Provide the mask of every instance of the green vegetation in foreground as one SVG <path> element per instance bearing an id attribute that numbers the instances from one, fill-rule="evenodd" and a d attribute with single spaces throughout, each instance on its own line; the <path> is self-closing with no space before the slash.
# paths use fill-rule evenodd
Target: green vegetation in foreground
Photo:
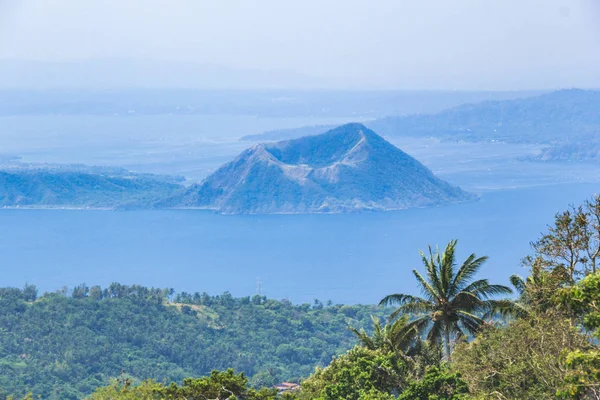
<path id="1" fill-rule="evenodd" d="M 510 293 L 509 288 L 488 283 L 486 279 L 474 279 L 486 260 L 472 255 L 457 268 L 454 256 L 456 241 L 450 242 L 443 252 L 439 249 L 423 256 L 425 275 L 415 270 L 413 274 L 422 290 L 422 298 L 403 294 L 388 295 L 381 303 L 399 306 L 384 323 L 375 315 L 370 331 L 356 325 L 342 331 L 353 333 L 359 341 L 356 346 L 336 357 L 325 367 L 319 367 L 293 391 L 278 394 L 259 372 L 250 380 L 242 373 L 213 371 L 205 377 L 184 379 L 177 384 L 149 380 L 139 383 L 125 374 L 108 386 L 97 388 L 89 400 L 149 399 L 196 400 L 204 399 L 289 400 L 414 400 L 518 399 L 522 400 L 557 399 L 600 399 L 600 198 L 596 197 L 583 205 L 556 215 L 555 222 L 541 238 L 532 244 L 533 253 L 522 261 L 529 272 L 528 277 L 511 276 L 510 280 L 519 296 L 515 299 L 495 298 Z M 342 306 L 326 307 L 295 306 L 278 303 L 277 316 L 283 308 L 303 313 L 318 321 L 325 319 L 352 322 Z M 194 318 L 204 319 L 207 325 L 219 330 L 218 319 L 205 317 L 215 306 L 203 304 L 200 310 L 190 306 L 189 296 L 181 294 L 177 300 L 184 304 L 176 312 L 157 294 L 156 305 L 184 315 L 195 312 Z M 13 302 L 19 307 L 21 316 L 38 304 L 58 299 L 65 305 L 75 300 L 56 295 L 49 295 L 33 302 L 35 290 L 27 286 Z M 77 289 L 72 293 L 89 293 L 84 300 L 101 308 L 102 302 L 114 300 L 108 294 L 119 288 L 132 289 L 116 285 L 104 293 L 101 299 L 90 299 L 92 290 Z M 260 343 L 253 336 L 258 326 L 246 326 L 246 337 L 240 336 L 239 343 L 251 342 L 255 345 L 268 346 L 271 337 L 266 335 Z M 28 355 L 14 357 L 15 352 L 7 352 L 13 356 L 11 369 L 27 369 Z M 1 349 L 12 343 L 21 343 L 12 334 L 11 325 L 1 333 L 6 340 Z M 323 324 L 308 337 L 323 337 L 323 332 L 334 335 L 329 324 Z M 180 344 L 174 335 L 165 344 L 164 351 L 176 350 Z M 244 301 L 264 308 L 269 301 L 255 297 Z M 129 332 L 144 331 L 133 320 Z M 233 354 L 230 348 L 219 354 L 225 359 Z M 60 368 L 66 361 L 63 356 L 62 363 L 55 360 L 52 368 Z M 273 322 L 285 326 L 287 316 Z M 288 351 L 294 351 L 297 345 L 282 346 Z M 56 359 L 63 353 L 50 355 L 49 360 Z M 79 322 L 68 313 L 67 321 Z M 365 307 L 357 306 L 356 312 L 369 310 Z M 279 325 L 273 325 L 271 333 L 278 332 Z M 195 339 L 202 344 L 205 338 L 199 336 Z M 18 389 L 28 388 L 26 380 Z M 4 290 L 1 301 L 8 301 Z M 354 322 L 364 322 L 364 318 L 355 318 Z M 220 360 L 232 366 L 232 360 Z M 23 379 L 21 374 L 12 379 Z M 5 382 L 10 383 L 3 372 Z"/>
<path id="2" fill-rule="evenodd" d="M 319 300 L 312 304 L 294 305 L 287 301 L 275 301 L 260 296 L 236 298 L 227 293 L 217 296 L 198 293 L 174 294 L 169 290 L 114 284 L 107 288 L 80 286 L 69 292 L 45 294 L 37 298 L 35 287 L 27 285 L 24 289 L 0 288 L 0 396 L 11 394 L 22 396 L 27 390 L 46 399 L 79 399 L 108 383 L 123 372 L 135 383 L 151 378 L 160 381 L 182 381 L 185 377 L 208 375 L 211 370 L 233 368 L 248 375 L 253 386 L 271 386 L 282 381 L 296 381 L 309 375 L 315 367 L 327 365 L 333 356 L 344 352 L 354 345 L 355 339 L 347 326 L 367 327 L 372 314 L 379 313 L 374 306 L 360 306 L 323 305 Z"/>
<path id="3" fill-rule="evenodd" d="M 301 384 L 303 388 L 294 395 L 296 399 L 409 400 L 517 399 L 522 400 L 557 399 L 600 399 L 600 215 L 600 198 L 596 197 L 580 206 L 556 215 L 554 223 L 540 239 L 532 243 L 533 253 L 522 261 L 530 275 L 524 278 L 516 276 L 509 277 L 519 296 L 512 300 L 493 298 L 508 292 L 507 288 L 493 285 L 484 280 L 475 280 L 475 275 L 485 260 L 470 256 L 458 269 L 454 262 L 454 241 L 443 252 L 438 250 L 423 256 L 426 275 L 414 271 L 415 278 L 422 290 L 423 297 L 414 297 L 402 294 L 386 296 L 381 303 L 399 305 L 385 326 L 376 320 L 373 335 L 355 329 L 360 344 L 349 352 L 336 358 L 327 368 L 319 369 Z"/>

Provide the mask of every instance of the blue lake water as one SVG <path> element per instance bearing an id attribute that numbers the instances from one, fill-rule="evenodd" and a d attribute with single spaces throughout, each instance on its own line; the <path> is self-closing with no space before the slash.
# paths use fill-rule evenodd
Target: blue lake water
<path id="1" fill-rule="evenodd" d="M 42 290 L 52 290 L 81 283 L 107 285 L 112 282 L 174 288 L 178 291 L 205 291 L 212 294 L 228 291 L 237 296 L 255 294 L 257 277 L 262 283 L 263 294 L 275 298 L 287 298 L 294 302 L 311 302 L 315 298 L 342 303 L 374 303 L 390 292 L 415 292 L 411 269 L 421 267 L 418 252 L 429 244 L 444 244 L 453 237 L 459 239 L 459 257 L 464 258 L 471 252 L 491 257 L 482 274 L 496 282 L 505 284 L 510 273 L 525 273 L 518 261 L 529 252 L 529 242 L 536 239 L 557 212 L 565 209 L 569 203 L 578 203 L 599 191 L 600 184 L 574 183 L 485 192 L 478 202 L 426 209 L 414 209 L 397 212 L 329 215 L 223 216 L 201 211 L 134 211 L 0 210 L 0 251 L 2 263 L 2 285 L 22 286 L 26 282 L 35 284 Z"/>
<path id="2" fill-rule="evenodd" d="M 442 142 L 434 139 L 396 138 L 393 142 L 433 170 L 440 177 L 482 196 L 479 202 L 429 209 L 415 209 L 397 212 L 333 215 L 225 216 L 199 211 L 135 211 L 126 212 L 38 210 L 0 210 L 0 255 L 3 285 L 21 286 L 28 281 L 46 292 L 82 283 L 107 285 L 112 282 L 174 288 L 179 291 L 205 291 L 215 295 L 227 290 L 238 296 L 255 294 L 257 278 L 261 280 L 263 293 L 274 298 L 287 298 L 294 302 L 311 302 L 315 298 L 347 303 L 373 303 L 392 291 L 415 291 L 411 269 L 421 266 L 418 250 L 458 238 L 461 258 L 471 252 L 492 257 L 483 272 L 486 277 L 505 284 L 510 273 L 525 273 L 518 261 L 529 252 L 529 242 L 536 239 L 557 212 L 600 191 L 600 165 L 533 163 L 522 159 L 539 148 L 535 146 L 497 143 Z M 55 116 L 0 117 L 0 154 L 22 155 L 24 161 L 124 166 L 139 172 L 182 174 L 192 181 L 199 180 L 251 144 L 236 140 L 241 136 L 273 129 L 346 122 L 354 118 L 258 118 L 250 116 Z"/>

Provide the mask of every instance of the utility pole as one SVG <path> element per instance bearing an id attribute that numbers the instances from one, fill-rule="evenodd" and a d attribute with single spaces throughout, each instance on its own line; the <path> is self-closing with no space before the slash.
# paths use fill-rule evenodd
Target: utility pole
<path id="1" fill-rule="evenodd" d="M 257 278 L 256 283 L 256 287 L 257 293 L 260 297 L 262 293 L 262 283 L 258 277 Z"/>

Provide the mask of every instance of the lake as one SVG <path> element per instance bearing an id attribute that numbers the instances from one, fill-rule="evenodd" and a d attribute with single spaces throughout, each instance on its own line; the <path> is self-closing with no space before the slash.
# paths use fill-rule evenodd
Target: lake
<path id="1" fill-rule="evenodd" d="M 520 266 L 520 259 L 528 254 L 530 241 L 535 240 L 557 213 L 600 192 L 600 165 L 535 163 L 521 161 L 525 156 L 539 150 L 538 146 L 495 143 L 457 143 L 427 139 L 399 138 L 394 143 L 424 163 L 443 179 L 481 195 L 480 201 L 427 209 L 414 209 L 396 212 L 326 215 L 225 216 L 203 211 L 132 211 L 0 210 L 0 248 L 3 285 L 21 286 L 26 282 L 37 285 L 44 292 L 82 283 L 106 285 L 115 282 L 174 288 L 178 291 L 218 293 L 229 291 L 236 296 L 255 295 L 259 279 L 262 294 L 279 299 L 286 298 L 296 303 L 331 300 L 337 303 L 374 303 L 390 292 L 415 292 L 415 282 L 410 270 L 421 267 L 418 251 L 430 244 L 445 245 L 450 239 L 459 239 L 459 257 L 464 258 L 471 252 L 491 257 L 482 275 L 505 285 L 512 273 L 527 274 Z M 23 156 L 23 161 L 120 165 L 142 172 L 158 172 L 184 175 L 191 181 L 198 180 L 253 143 L 238 142 L 239 136 L 310 124 L 346 122 L 353 119 L 267 118 L 236 116 L 38 116 L 0 118 L 0 146 L 4 153 Z"/>
<path id="2" fill-rule="evenodd" d="M 453 238 L 459 239 L 459 257 L 464 258 L 471 252 L 491 257 L 482 274 L 494 282 L 506 284 L 509 274 L 527 272 L 519 266 L 519 260 L 529 253 L 528 242 L 537 238 L 556 211 L 565 209 L 568 204 L 581 202 L 599 190 L 597 184 L 565 184 L 485 192 L 478 202 L 426 209 L 414 209 L 396 212 L 328 215 L 224 216 L 202 211 L 136 211 L 0 210 L 0 249 L 3 265 L 2 285 L 22 286 L 26 282 L 35 284 L 42 290 L 52 290 L 81 283 L 107 285 L 112 282 L 174 288 L 179 291 L 205 291 L 214 295 L 227 290 L 238 297 L 257 293 L 257 279 L 261 280 L 262 294 L 278 299 L 286 298 L 294 302 L 311 302 L 316 298 L 337 303 L 374 303 L 390 292 L 414 292 L 416 286 L 410 270 L 421 267 L 418 252 L 429 244 L 443 245 Z"/>

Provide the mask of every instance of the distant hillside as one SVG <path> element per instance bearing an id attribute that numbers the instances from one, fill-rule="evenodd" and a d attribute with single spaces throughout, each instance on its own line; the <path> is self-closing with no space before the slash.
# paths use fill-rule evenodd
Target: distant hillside
<path id="1" fill-rule="evenodd" d="M 496 101 L 486 101 L 479 103 L 461 105 L 435 114 L 424 114 L 388 117 L 365 122 L 366 126 L 384 136 L 391 138 L 400 136 L 415 137 L 433 137 L 452 140 L 485 141 L 495 140 L 509 142 L 544 143 L 559 143 L 580 140 L 600 133 L 600 91 L 571 89 L 558 91 L 534 97 Z M 318 126 L 270 132 L 243 138 L 247 140 L 273 140 L 294 138 L 307 134 L 317 134 L 328 130 L 327 126 Z"/>
<path id="2" fill-rule="evenodd" d="M 403 117 L 389 117 L 370 122 L 368 126 L 386 136 L 426 136 L 476 141 L 483 140 L 494 140 L 511 142 L 550 143 L 574 139 L 597 133 L 600 126 L 600 91 L 571 89 L 558 91 L 531 98 L 497 101 L 489 101 L 477 104 L 469 104 L 431 115 L 418 115 Z"/>
<path id="3" fill-rule="evenodd" d="M 436 205 L 472 199 L 473 196 L 437 178 L 423 165 L 361 124 L 347 124 L 323 134 L 269 144 L 258 144 L 240 154 L 236 159 L 220 168 L 203 182 L 189 188 L 184 195 L 171 201 L 171 206 L 210 208 L 223 213 L 334 213 L 362 210 L 389 210 Z"/>
<path id="4" fill-rule="evenodd" d="M 239 140 L 246 141 L 273 141 L 288 140 L 306 136 L 310 136 L 324 133 L 336 127 L 335 125 L 315 125 L 313 126 L 309 126 L 290 129 L 283 129 L 268 131 L 260 134 L 248 135 L 244 136 Z"/>
<path id="5" fill-rule="evenodd" d="M 135 382 L 149 378 L 167 382 L 180 381 L 185 377 L 206 375 L 213 369 L 235 368 L 251 377 L 253 383 L 262 386 L 271 386 L 284 380 L 297 380 L 311 374 L 315 367 L 327 365 L 333 356 L 343 353 L 354 345 L 356 339 L 346 326 L 370 327 L 370 314 L 381 315 L 384 311 L 373 306 L 326 306 L 321 303 L 294 305 L 288 301 L 278 301 L 261 296 L 234 298 L 228 293 L 213 297 L 205 293 L 183 293 L 170 296 L 168 301 L 169 290 L 115 284 L 103 289 L 81 285 L 71 290 L 37 296 L 35 287 L 28 285 L 23 290 L 0 287 L 0 399 L 12 394 L 22 397 L 28 391 L 47 400 L 74 400 L 83 398 L 97 387 L 106 385 L 123 372 Z"/>
<path id="6" fill-rule="evenodd" d="M 544 148 L 539 154 L 531 157 L 528 159 L 535 161 L 560 162 L 596 162 L 600 161 L 600 130 L 595 138 L 584 138 Z"/>
<path id="7" fill-rule="evenodd" d="M 9 207 L 62 207 L 85 208 L 110 208 L 145 207 L 152 204 L 161 199 L 172 196 L 183 190 L 183 186 L 170 177 L 147 174 L 137 174 L 118 168 L 104 168 L 80 166 L 56 165 L 30 167 L 17 165 L 0 167 L 0 206 Z"/>

